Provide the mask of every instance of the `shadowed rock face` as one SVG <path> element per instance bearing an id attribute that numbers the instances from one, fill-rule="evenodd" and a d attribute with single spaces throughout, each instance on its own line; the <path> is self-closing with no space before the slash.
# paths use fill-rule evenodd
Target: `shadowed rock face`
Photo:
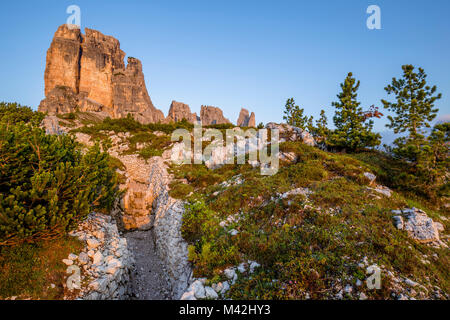
<path id="1" fill-rule="evenodd" d="M 216 107 L 210 106 L 201 106 L 200 118 L 203 125 L 224 124 L 231 123 L 230 121 L 223 116 L 223 113 L 221 109 Z"/>
<path id="2" fill-rule="evenodd" d="M 163 121 L 164 117 L 163 113 L 154 107 L 146 89 L 141 61 L 132 57 L 128 59 L 128 64 L 126 68 L 124 62 L 125 53 L 121 50 L 119 41 L 113 37 L 104 35 L 98 31 L 86 28 L 84 37 L 79 29 L 70 30 L 65 24 L 58 28 L 47 54 L 45 76 L 45 91 L 46 97 L 39 107 L 39 111 L 45 111 L 52 114 L 77 111 L 103 111 L 113 118 L 125 117 L 129 113 L 137 120 L 145 123 Z M 52 89 L 65 87 L 72 101 L 64 103 L 61 90 L 55 93 Z M 74 105 L 73 99 L 77 100 Z"/>
<path id="3" fill-rule="evenodd" d="M 198 117 L 196 113 L 191 113 L 191 111 L 189 105 L 180 102 L 174 101 L 172 101 L 166 120 L 168 122 L 176 122 L 180 121 L 184 119 L 191 123 L 195 123 L 199 120 Z"/>
<path id="4" fill-rule="evenodd" d="M 246 109 L 242 108 L 240 112 L 239 117 L 237 121 L 237 125 L 241 127 L 255 127 L 255 115 L 252 111 L 251 115 L 249 115 L 249 111 Z"/>
<path id="5" fill-rule="evenodd" d="M 115 69 L 113 76 L 113 108 L 112 113 L 113 117 L 118 118 L 126 117 L 128 113 L 132 114 L 136 120 L 143 123 L 162 122 L 164 119 L 164 114 L 159 110 L 154 107 L 146 88 L 141 61 L 135 58 L 129 57 L 127 66 L 125 70 L 121 69 Z"/>

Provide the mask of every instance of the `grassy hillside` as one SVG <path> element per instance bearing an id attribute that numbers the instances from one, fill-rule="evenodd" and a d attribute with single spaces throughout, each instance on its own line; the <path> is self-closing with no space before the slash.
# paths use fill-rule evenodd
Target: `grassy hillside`
<path id="1" fill-rule="evenodd" d="M 325 299 L 339 297 L 339 291 L 349 285 L 358 288 L 358 292 L 343 294 L 344 298 L 358 298 L 362 291 L 368 298 L 385 299 L 393 298 L 392 292 L 403 292 L 394 281 L 404 277 L 415 281 L 426 287 L 409 292 L 409 296 L 419 298 L 429 296 L 436 286 L 448 293 L 450 288 L 448 272 L 449 258 L 448 249 L 438 249 L 412 240 L 405 232 L 394 227 L 391 210 L 414 206 L 425 210 L 434 220 L 443 223 L 448 230 L 448 209 L 397 188 L 389 198 L 368 188 L 368 179 L 364 177 L 364 172 L 371 172 L 377 175 L 377 181 L 393 188 L 397 186 L 390 178 L 395 170 L 401 170 L 401 164 L 377 152 L 368 152 L 351 155 L 328 153 L 298 142 L 289 142 L 281 145 L 281 151 L 295 153 L 298 160 L 294 163 L 285 163 L 275 176 L 260 176 L 258 167 L 254 169 L 249 166 L 225 166 L 220 169 L 212 171 L 198 165 L 173 166 L 172 170 L 177 179 L 188 184 L 172 183 L 172 196 L 189 200 L 182 232 L 190 244 L 190 259 L 193 263 L 196 277 L 206 277 L 214 282 L 226 279 L 221 272 L 227 267 L 235 266 L 244 261 L 255 260 L 263 266 L 254 275 L 242 274 L 228 296 L 234 299 L 301 299 L 308 298 Z M 369 264 L 376 264 L 382 268 L 382 290 L 367 290 L 365 285 L 355 286 L 367 278 L 366 269 Z M 284 198 L 276 195 L 301 187 L 304 194 L 291 195 Z M 224 226 L 223 222 L 230 218 L 231 222 Z"/>
<path id="2" fill-rule="evenodd" d="M 446 195 L 431 199 L 408 185 L 408 181 L 397 178 L 408 169 L 407 164 L 375 150 L 349 154 L 328 152 L 297 142 L 285 142 L 280 145 L 280 152 L 291 154 L 297 160 L 290 162 L 281 162 L 279 172 L 272 176 L 261 176 L 260 169 L 247 165 L 225 165 L 213 171 L 202 165 L 169 165 L 174 178 L 170 186 L 171 197 L 186 200 L 186 211 L 181 232 L 189 246 L 189 259 L 192 263 L 195 277 L 206 277 L 209 284 L 227 280 L 222 270 L 249 260 L 256 261 L 262 266 L 253 273 L 240 273 L 237 281 L 224 297 L 235 299 L 335 299 L 448 298 L 450 287 L 448 249 L 435 247 L 411 239 L 405 230 L 399 230 L 394 226 L 392 210 L 415 207 L 422 209 L 436 222 L 442 223 L 446 230 L 440 234 L 443 241 L 448 242 L 449 212 Z M 5 298 L 14 295 L 36 298 L 61 298 L 62 288 L 57 287 L 50 290 L 45 284 L 62 276 L 64 266 L 60 260 L 80 245 L 61 237 L 51 242 L 41 242 L 16 248 L 3 248 L 0 252 L 0 297 Z M 176 128 L 193 129 L 189 123 L 141 125 L 132 119 L 98 119 L 89 114 L 77 113 L 59 116 L 60 123 L 72 133 L 88 135 L 92 143 L 98 140 L 105 151 L 111 143 L 111 132 L 120 136 L 124 154 L 138 153 L 144 159 L 159 155 L 171 145 L 170 134 Z M 368 276 L 367 267 L 375 264 L 381 268 L 381 290 L 370 290 L 364 282 Z M 119 159 L 110 157 L 108 161 L 110 168 L 125 170 Z M 389 187 L 393 192 L 390 197 L 376 191 L 376 185 Z M 376 174 L 376 183 L 372 183 L 364 176 L 367 172 Z M 215 126 L 222 131 L 228 127 Z"/>

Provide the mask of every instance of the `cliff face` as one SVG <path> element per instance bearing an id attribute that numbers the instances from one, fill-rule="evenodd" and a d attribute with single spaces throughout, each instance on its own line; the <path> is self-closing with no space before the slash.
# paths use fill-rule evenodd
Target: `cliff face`
<path id="1" fill-rule="evenodd" d="M 97 31 L 85 28 L 85 35 L 81 44 L 80 74 L 79 85 L 79 92 L 86 92 L 88 97 L 107 107 L 113 106 L 113 87 L 112 83 L 113 73 L 116 69 L 125 69 L 124 62 L 125 53 L 121 50 L 119 41 L 110 36 L 106 36 Z"/>
<path id="2" fill-rule="evenodd" d="M 104 35 L 98 31 L 86 28 L 84 37 L 79 29 L 70 30 L 66 25 L 62 25 L 57 30 L 47 54 L 45 76 L 45 93 L 46 97 L 39 106 L 39 110 L 51 114 L 77 111 L 101 111 L 114 118 L 124 117 L 129 113 L 137 120 L 144 123 L 163 121 L 164 117 L 162 112 L 154 107 L 146 89 L 141 61 L 132 57 L 128 59 L 128 64 L 126 68 L 124 62 L 125 53 L 121 50 L 119 41 L 113 37 Z M 64 96 L 71 98 L 65 102 Z"/>
<path id="3" fill-rule="evenodd" d="M 80 74 L 80 62 L 82 37 L 79 29 L 69 29 L 64 25 L 59 27 L 55 34 L 50 47 L 47 52 L 46 67 L 44 76 L 45 84 L 45 93 L 46 97 L 55 86 L 65 86 L 71 89 L 76 93 L 78 93 L 79 80 Z"/>
<path id="4" fill-rule="evenodd" d="M 88 112 L 98 112 L 105 116 L 113 118 L 122 118 L 130 114 L 138 121 L 143 123 L 166 122 L 175 122 L 180 121 L 184 118 L 191 123 L 195 123 L 200 120 L 205 125 L 231 123 L 223 115 L 222 110 L 216 107 L 206 106 L 201 107 L 200 118 L 196 113 L 192 113 L 188 105 L 180 102 L 172 101 L 167 119 L 165 119 L 163 112 L 155 108 L 147 91 L 141 61 L 129 56 L 126 67 L 124 62 L 125 54 L 120 48 L 120 42 L 113 37 L 105 35 L 98 31 L 86 28 L 84 36 L 79 29 L 69 29 L 65 23 L 57 29 L 50 47 L 47 52 L 45 75 L 45 99 L 41 101 L 38 110 L 52 115 L 77 111 Z M 237 123 L 242 126 L 255 126 L 253 112 L 250 117 L 247 110 L 243 109 Z"/>
<path id="5" fill-rule="evenodd" d="M 200 118 L 203 125 L 224 124 L 230 123 L 230 121 L 223 116 L 223 113 L 221 109 L 216 107 L 210 106 L 201 106 Z"/>
<path id="6" fill-rule="evenodd" d="M 134 114 L 134 118 L 142 123 L 161 122 L 164 120 L 164 116 L 163 112 L 155 108 L 151 100 L 146 88 L 144 77 L 142 70 L 142 63 L 138 59 L 129 57 L 127 66 L 125 70 L 121 69 L 116 69 L 113 74 L 113 111 L 112 109 L 113 117 L 118 118 L 126 117 L 128 113 Z"/>

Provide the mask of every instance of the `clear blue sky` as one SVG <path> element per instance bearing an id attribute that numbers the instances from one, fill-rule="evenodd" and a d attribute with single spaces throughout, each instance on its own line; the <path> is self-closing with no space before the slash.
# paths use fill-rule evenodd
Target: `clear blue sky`
<path id="1" fill-rule="evenodd" d="M 18 1 L 1 1 L 0 8 L 1 45 L 0 56 L 2 75 L 0 79 L 0 100 L 15 101 L 36 108 L 44 94 L 44 75 L 46 51 L 58 26 L 67 21 L 66 7 L 72 4 L 80 6 L 82 29 L 89 27 L 118 38 L 126 55 L 142 59 L 148 91 L 155 105 L 166 113 L 172 100 L 188 103 L 193 111 L 198 112 L 201 104 L 220 106 L 226 116 L 235 123 L 241 106 L 255 112 L 257 122 L 282 121 L 282 112 L 286 99 L 291 97 L 310 114 L 317 117 L 321 108 L 325 109 L 330 122 L 334 112 L 331 104 L 339 90 L 339 84 L 350 70 L 361 82 L 359 96 L 363 106 L 380 105 L 380 99 L 387 97 L 383 89 L 393 76 L 401 76 L 401 64 L 411 64 L 423 67 L 428 74 L 429 83 L 436 84 L 443 97 L 437 104 L 441 117 L 450 114 L 450 0 L 418 1 L 397 0 L 393 1 L 372 0 L 310 1 L 213 1 L 119 1 L 81 0 L 61 1 Z M 381 30 L 366 29 L 366 9 L 371 3 L 381 7 Z M 376 130 L 384 130 L 385 120 L 376 120 Z"/>

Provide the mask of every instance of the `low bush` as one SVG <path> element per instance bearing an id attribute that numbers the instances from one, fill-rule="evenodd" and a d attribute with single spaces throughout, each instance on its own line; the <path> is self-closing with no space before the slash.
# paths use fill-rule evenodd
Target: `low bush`
<path id="1" fill-rule="evenodd" d="M 0 110 L 0 245 L 13 245 L 25 242 L 33 242 L 39 239 L 48 239 L 57 238 L 76 227 L 77 223 L 86 217 L 91 210 L 110 210 L 117 195 L 117 176 L 110 166 L 108 154 L 101 152 L 98 144 L 91 148 L 84 154 L 80 152 L 74 138 L 68 135 L 47 135 L 43 129 L 38 126 L 42 114 L 30 112 L 28 108 L 19 105 L 1 104 Z"/>

